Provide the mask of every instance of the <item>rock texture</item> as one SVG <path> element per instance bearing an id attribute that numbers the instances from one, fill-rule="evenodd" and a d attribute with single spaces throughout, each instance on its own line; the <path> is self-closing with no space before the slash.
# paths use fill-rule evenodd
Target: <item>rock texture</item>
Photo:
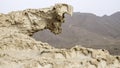
<path id="1" fill-rule="evenodd" d="M 64 14 L 67 13 L 71 15 L 72 15 L 72 6 L 64 4 L 57 4 L 53 7 L 40 9 L 28 9 L 21 11 L 14 11 L 7 14 L 0 14 L 0 28 L 6 27 L 10 29 L 15 29 L 20 33 L 26 34 L 29 35 L 33 35 L 33 33 L 34 33 L 41 30 L 46 29 L 48 29 L 55 34 L 57 34 L 61 33 L 61 25 L 64 21 Z"/>
<path id="2" fill-rule="evenodd" d="M 43 43 L 39 41 L 37 41 L 30 37 L 34 32 L 46 29 L 48 29 L 55 34 L 59 34 L 61 31 L 61 24 L 64 20 L 64 14 L 67 13 L 72 14 L 72 7 L 66 4 L 57 4 L 54 6 L 49 8 L 39 9 L 32 9 L 20 11 L 17 11 L 6 14 L 1 14 L 0 17 L 0 68 L 120 68 L 120 56 L 114 56 L 110 55 L 108 51 L 101 49 L 95 50 L 97 49 L 83 48 L 85 47 L 76 46 L 70 49 L 58 49 L 53 47 L 46 43 Z"/>

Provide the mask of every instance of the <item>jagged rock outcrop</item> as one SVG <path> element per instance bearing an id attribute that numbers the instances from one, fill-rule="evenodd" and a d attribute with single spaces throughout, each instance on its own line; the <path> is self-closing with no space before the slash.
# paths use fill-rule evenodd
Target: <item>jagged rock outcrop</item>
<path id="1" fill-rule="evenodd" d="M 38 9 L 32 9 L 20 11 L 17 11 L 6 14 L 1 14 L 0 17 L 0 68 L 119 68 L 120 66 L 120 56 L 114 56 L 110 55 L 108 51 L 101 49 L 98 50 L 94 49 L 86 48 L 78 46 L 76 46 L 70 49 L 58 49 L 53 47 L 46 43 L 43 43 L 39 41 L 37 41 L 30 37 L 34 32 L 46 29 L 52 30 L 50 31 L 56 34 L 57 34 L 61 32 L 61 25 L 64 20 L 64 14 L 67 13 L 72 14 L 72 7 L 66 4 L 56 4 L 56 5 L 50 8 Z"/>
<path id="2" fill-rule="evenodd" d="M 61 30 L 61 25 L 64 21 L 64 14 L 67 13 L 71 15 L 72 15 L 72 6 L 64 4 L 57 4 L 53 7 L 40 9 L 28 9 L 21 11 L 14 11 L 7 14 L 0 14 L 0 28 L 6 27 L 10 29 L 14 29 L 18 30 L 19 33 L 23 33 L 29 35 L 33 35 L 33 33 L 34 33 L 41 30 L 48 29 L 55 34 L 59 34 L 60 33 L 62 29 Z"/>

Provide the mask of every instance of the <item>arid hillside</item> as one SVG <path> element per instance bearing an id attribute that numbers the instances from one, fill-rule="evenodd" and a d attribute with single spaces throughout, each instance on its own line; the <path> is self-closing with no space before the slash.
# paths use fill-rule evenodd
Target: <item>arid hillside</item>
<path id="1" fill-rule="evenodd" d="M 42 42 L 46 42 L 56 47 L 61 48 L 69 48 L 75 45 L 78 45 L 79 44 L 85 47 L 100 48 L 109 50 L 111 54 L 120 54 L 120 12 L 117 12 L 109 16 L 105 15 L 101 17 L 95 15 L 90 13 L 86 13 L 74 12 L 72 17 L 66 15 L 66 19 L 64 24 L 62 25 L 63 31 L 60 35 L 55 35 L 46 30 L 47 31 L 43 31 L 41 32 L 35 33 L 33 37 L 37 40 L 41 40 Z"/>
<path id="2" fill-rule="evenodd" d="M 100 23 L 102 23 L 103 22 L 97 22 L 98 20 L 99 21 L 99 18 L 94 17 L 95 15 L 88 14 L 88 17 L 84 17 L 89 19 L 81 19 L 82 17 L 81 16 L 83 15 L 74 14 L 73 17 L 66 16 L 66 23 L 61 27 L 65 19 L 64 13 L 65 14 L 66 13 L 70 15 L 72 15 L 73 9 L 71 5 L 65 4 L 54 4 L 56 5 L 47 8 L 41 9 L 27 9 L 20 11 L 13 11 L 7 14 L 0 13 L 0 68 L 120 68 L 120 56 L 118 55 L 112 55 L 106 50 L 104 48 L 109 49 L 112 54 L 119 54 L 118 49 L 119 51 L 119 49 L 118 45 L 114 45 L 118 43 L 119 43 L 119 38 L 112 37 L 115 35 L 106 35 L 113 32 L 112 31 L 112 30 L 106 26 Z M 44 43 L 40 41 L 36 41 L 32 36 L 42 39 L 49 43 Z M 51 33 L 47 33 L 50 31 L 40 32 L 44 34 L 40 34 L 35 32 L 45 30 L 50 30 Z M 77 22 L 77 20 L 81 20 L 79 19 L 84 20 L 81 22 Z M 62 27 L 64 28 L 62 34 L 59 33 L 61 33 Z M 89 20 L 96 20 L 96 21 L 95 23 Z M 54 46 L 49 45 L 50 42 Z M 86 48 L 88 47 L 95 47 L 93 48 Z M 94 49 L 96 48 L 101 48 L 103 49 Z M 101 28 L 99 27 L 104 27 L 103 26 L 107 28 Z M 34 33 L 38 34 L 39 35 L 34 35 Z M 55 48 L 57 47 L 62 47 L 60 48 Z M 76 16 L 80 16 L 81 17 L 76 17 Z M 68 19 L 69 20 L 71 21 L 69 23 Z M 76 45 L 76 44 L 80 44 L 81 45 Z M 108 32 L 107 31 L 109 29 L 110 29 Z M 97 30 L 101 30 L 102 31 L 99 31 Z M 103 30 L 107 30 L 106 31 L 103 31 Z M 55 35 L 53 35 L 51 34 L 55 34 Z M 57 34 L 59 34 L 61 35 L 57 35 Z M 57 37 L 55 37 L 56 34 Z M 75 45 L 74 46 L 74 47 L 71 46 Z"/>

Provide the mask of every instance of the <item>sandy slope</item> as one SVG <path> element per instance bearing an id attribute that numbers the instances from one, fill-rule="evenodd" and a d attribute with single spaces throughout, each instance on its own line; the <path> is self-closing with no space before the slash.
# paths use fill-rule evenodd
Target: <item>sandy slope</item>
<path id="1" fill-rule="evenodd" d="M 17 34 L 12 34 L 12 36 L 8 35 L 9 36 L 4 36 L 4 40 L 7 40 L 3 42 L 0 42 L 1 46 L 0 47 L 0 68 L 119 68 L 120 66 L 120 56 L 113 56 L 108 53 L 108 51 L 101 49 L 100 50 L 92 49 L 76 46 L 70 49 L 58 49 L 50 46 L 49 44 L 40 42 L 41 41 L 36 41 L 28 36 L 22 34 L 16 33 Z M 3 38 L 2 36 L 1 38 Z"/>

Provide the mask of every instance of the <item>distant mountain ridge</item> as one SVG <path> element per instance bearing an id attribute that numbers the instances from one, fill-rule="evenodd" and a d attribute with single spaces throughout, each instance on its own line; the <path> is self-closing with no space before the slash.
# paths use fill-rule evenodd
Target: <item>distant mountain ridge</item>
<path id="1" fill-rule="evenodd" d="M 66 14 L 66 19 L 64 24 L 62 25 L 63 29 L 63 32 L 59 35 L 56 36 L 49 32 L 50 31 L 45 31 L 36 33 L 33 37 L 37 40 L 40 40 L 44 42 L 48 42 L 50 44 L 55 46 L 56 47 L 62 48 L 64 47 L 69 48 L 75 45 L 81 44 L 80 45 L 85 47 L 100 48 L 104 48 L 110 50 L 111 53 L 118 54 L 120 50 L 120 12 L 117 12 L 109 16 L 105 15 L 100 17 L 90 13 L 86 13 L 74 12 L 72 17 L 67 15 Z M 47 40 L 46 38 L 47 36 Z"/>

